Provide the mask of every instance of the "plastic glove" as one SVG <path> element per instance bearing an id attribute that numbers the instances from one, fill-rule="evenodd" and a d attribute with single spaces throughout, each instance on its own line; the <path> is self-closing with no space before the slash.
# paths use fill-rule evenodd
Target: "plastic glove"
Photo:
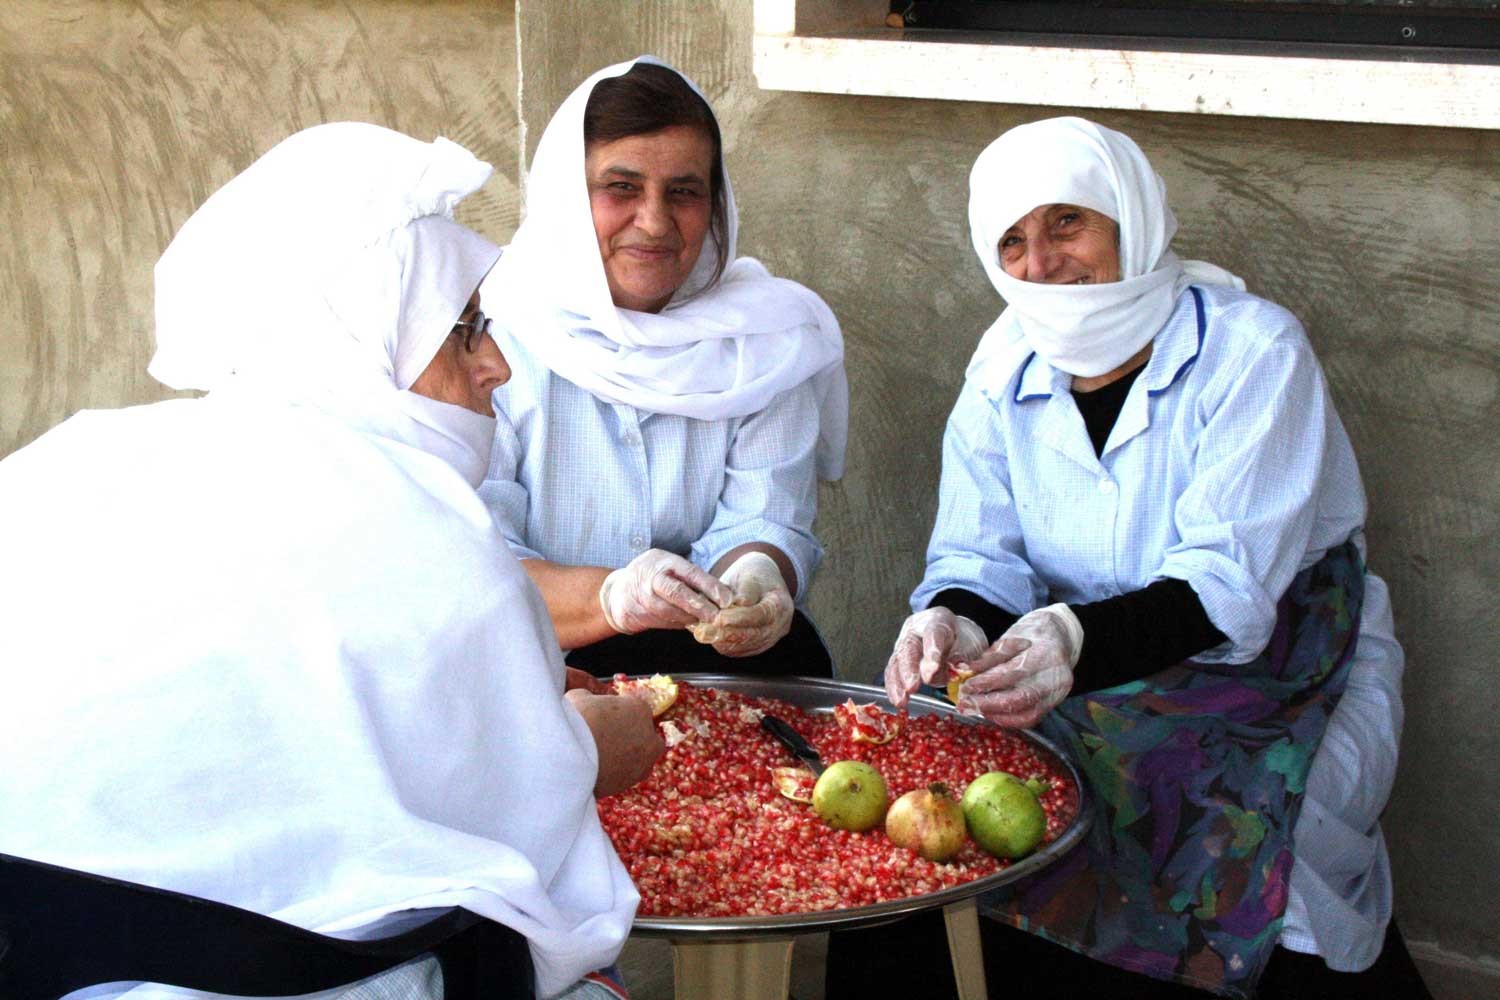
<path id="1" fill-rule="evenodd" d="M 733 597 L 732 591 L 713 576 L 680 556 L 660 549 L 650 549 L 638 556 L 627 565 L 608 574 L 599 588 L 599 599 L 606 623 L 618 633 L 633 634 L 656 628 L 680 628 L 695 622 L 711 620 Z"/>
<path id="2" fill-rule="evenodd" d="M 625 790 L 644 778 L 667 749 L 653 721 L 649 705 L 642 699 L 611 694 L 594 694 L 576 687 L 564 695 L 586 722 L 595 740 L 599 765 L 595 788 L 595 796 L 611 795 Z"/>
<path id="3" fill-rule="evenodd" d="M 963 712 L 979 715 L 1005 728 L 1030 728 L 1066 697 L 1073 684 L 1073 673 L 1083 645 L 1083 628 L 1069 606 L 1059 603 L 1030 612 L 1018 620 L 996 643 L 966 666 L 978 673 L 961 686 L 957 708 Z"/>
<path id="4" fill-rule="evenodd" d="M 750 656 L 764 652 L 786 635 L 790 628 L 794 607 L 792 595 L 773 559 L 763 552 L 755 551 L 740 556 L 726 570 L 721 579 L 733 592 L 733 599 L 710 623 L 689 626 L 698 641 L 710 644 L 722 655 L 732 657 Z"/>
<path id="5" fill-rule="evenodd" d="M 915 613 L 906 619 L 896 640 L 884 674 L 887 696 L 898 709 L 905 706 L 911 694 L 923 684 L 946 684 L 949 665 L 970 660 L 981 655 L 986 649 L 987 639 L 982 629 L 972 620 L 939 606 Z"/>

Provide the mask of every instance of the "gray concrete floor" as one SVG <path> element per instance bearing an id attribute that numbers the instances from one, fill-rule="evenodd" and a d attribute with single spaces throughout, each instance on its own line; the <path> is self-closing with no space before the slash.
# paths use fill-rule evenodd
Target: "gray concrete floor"
<path id="1" fill-rule="evenodd" d="M 662 939 L 632 936 L 627 942 L 618 962 L 633 1000 L 712 1000 L 712 998 L 673 998 L 673 965 L 670 943 Z M 824 1000 L 823 975 L 827 944 L 827 934 L 800 936 L 794 945 L 789 995 L 797 1000 Z"/>

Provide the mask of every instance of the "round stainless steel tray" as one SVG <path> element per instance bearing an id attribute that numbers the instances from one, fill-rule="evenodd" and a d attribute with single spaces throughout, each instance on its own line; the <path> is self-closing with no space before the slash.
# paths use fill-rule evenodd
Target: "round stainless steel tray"
<path id="1" fill-rule="evenodd" d="M 679 917 L 637 917 L 632 928 L 635 934 L 703 941 L 806 934 L 885 922 L 912 913 L 956 903 L 1037 872 L 1063 856 L 1084 837 L 1093 821 L 1093 806 L 1075 766 L 1051 741 L 1029 730 L 1021 735 L 1062 761 L 1079 791 L 1079 810 L 1070 826 L 1055 840 L 1002 871 L 940 891 L 867 906 L 787 915 L 701 918 Z M 673 675 L 679 681 L 751 696 L 776 698 L 811 712 L 830 711 L 850 697 L 861 703 L 873 701 L 887 711 L 894 711 L 883 690 L 870 685 L 816 678 L 763 678 L 727 675 L 682 673 Z M 960 715 L 948 701 L 914 694 L 907 707 L 912 715 L 943 714 L 969 725 L 988 725 L 984 721 Z"/>

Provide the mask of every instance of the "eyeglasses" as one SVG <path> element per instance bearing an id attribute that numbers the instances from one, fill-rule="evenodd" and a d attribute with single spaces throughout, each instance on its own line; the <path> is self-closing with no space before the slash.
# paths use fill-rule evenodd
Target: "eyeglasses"
<path id="1" fill-rule="evenodd" d="M 462 320 L 454 325 L 452 334 L 463 334 L 463 343 L 466 352 L 473 353 L 475 349 L 477 338 L 489 333 L 491 319 L 480 309 L 476 309 L 470 319 Z"/>

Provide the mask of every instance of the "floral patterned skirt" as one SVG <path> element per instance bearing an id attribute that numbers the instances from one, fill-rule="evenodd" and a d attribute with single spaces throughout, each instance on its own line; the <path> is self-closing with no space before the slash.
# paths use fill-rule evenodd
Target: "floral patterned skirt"
<path id="1" fill-rule="evenodd" d="M 1347 542 L 1298 575 L 1280 602 L 1272 642 L 1249 664 L 1211 665 L 1188 662 L 1135 682 L 1070 698 L 1046 719 L 1041 730 L 1070 753 L 1096 803 L 1095 823 L 1086 841 L 1049 869 L 981 899 L 985 913 L 1112 965 L 1229 996 L 1250 997 L 1282 927 L 1293 855 L 1292 836 L 1310 763 L 1344 684 L 1358 633 L 1365 569 L 1355 545 Z"/>

